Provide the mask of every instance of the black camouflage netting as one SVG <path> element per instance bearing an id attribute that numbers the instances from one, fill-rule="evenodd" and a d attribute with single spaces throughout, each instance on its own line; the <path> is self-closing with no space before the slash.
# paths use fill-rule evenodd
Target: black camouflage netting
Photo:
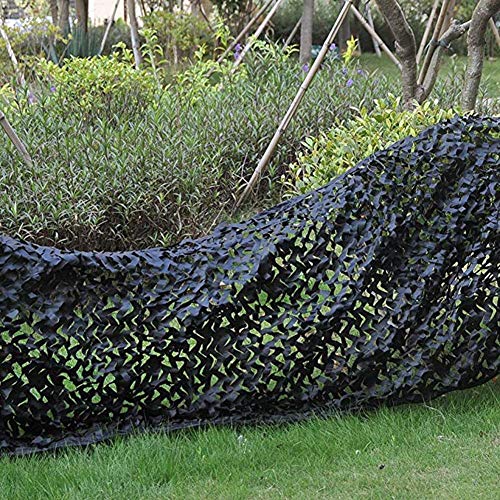
<path id="1" fill-rule="evenodd" d="M 359 409 L 419 401 L 488 381 L 499 372 L 500 188 L 499 184 L 500 118 L 468 117 L 442 123 L 372 156 L 323 188 L 281 204 L 242 223 L 222 226 L 205 239 L 187 240 L 172 248 L 118 253 L 67 252 L 0 237 L 0 453 L 17 454 L 92 443 L 136 429 L 160 427 L 169 430 L 205 424 L 293 421 L 316 412 Z"/>

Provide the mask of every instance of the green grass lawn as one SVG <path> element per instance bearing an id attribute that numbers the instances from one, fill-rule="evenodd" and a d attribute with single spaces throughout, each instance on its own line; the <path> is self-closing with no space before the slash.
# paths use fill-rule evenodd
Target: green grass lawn
<path id="1" fill-rule="evenodd" d="M 487 91 L 489 97 L 495 98 L 500 98 L 500 63 L 498 59 L 485 59 L 482 80 L 482 84 Z M 372 53 L 365 53 L 360 58 L 360 62 L 361 66 L 369 71 L 378 71 L 383 74 L 399 79 L 399 70 L 391 60 L 384 54 L 380 58 Z M 461 71 L 465 70 L 467 59 L 465 56 L 457 56 L 453 57 L 445 56 L 443 59 L 443 64 L 440 73 L 440 78 L 456 70 Z"/>
<path id="2" fill-rule="evenodd" d="M 80 449 L 66 450 L 59 454 L 0 460 L 0 499 L 112 499 L 219 498 L 230 499 L 315 498 L 488 499 L 499 498 L 500 452 L 500 384 L 493 382 L 479 388 L 448 395 L 425 405 L 414 405 L 356 415 L 340 415 L 323 420 L 315 419 L 300 424 L 266 427 L 217 428 L 162 434 L 149 434 L 120 439 L 85 450 Z"/>

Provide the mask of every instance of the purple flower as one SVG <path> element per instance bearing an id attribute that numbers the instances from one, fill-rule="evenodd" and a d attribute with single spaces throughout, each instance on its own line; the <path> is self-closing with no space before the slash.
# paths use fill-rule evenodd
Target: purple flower
<path id="1" fill-rule="evenodd" d="M 309 64 L 305 63 L 307 64 L 305 64 L 302 66 L 302 70 L 306 73 L 308 73 L 310 68 L 309 69 Z"/>
<path id="2" fill-rule="evenodd" d="M 354 83 L 353 79 L 349 78 L 346 83 L 347 87 L 351 87 Z"/>
<path id="3" fill-rule="evenodd" d="M 343 67 L 341 70 L 341 71 L 343 75 L 347 75 L 347 68 Z"/>
<path id="4" fill-rule="evenodd" d="M 28 103 L 30 104 L 34 104 L 36 101 L 34 94 L 30 92 L 28 96 Z"/>
<path id="5" fill-rule="evenodd" d="M 235 46 L 234 51 L 234 56 L 235 60 L 238 60 L 240 58 L 243 48 L 241 44 L 239 43 Z"/>
<path id="6" fill-rule="evenodd" d="M 332 43 L 329 48 L 330 51 L 334 51 L 338 48 L 337 47 L 335 43 Z"/>
<path id="7" fill-rule="evenodd" d="M 55 91 L 56 93 L 56 88 L 53 84 L 50 88 L 50 92 L 54 93 Z"/>
<path id="8" fill-rule="evenodd" d="M 362 69 L 358 69 L 357 72 L 357 74 L 362 75 L 364 75 L 364 70 Z"/>

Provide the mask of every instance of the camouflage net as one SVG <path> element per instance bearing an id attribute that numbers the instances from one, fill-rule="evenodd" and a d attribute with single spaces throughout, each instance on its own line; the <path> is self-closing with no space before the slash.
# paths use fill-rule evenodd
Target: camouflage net
<path id="1" fill-rule="evenodd" d="M 212 235 L 198 240 L 187 240 L 172 248 L 118 253 L 67 252 L 0 237 L 0 453 L 17 454 L 92 443 L 137 429 L 160 428 L 169 430 L 205 424 L 293 421 L 316 412 L 359 409 L 418 401 L 485 382 L 499 372 L 500 187 L 499 183 L 500 119 L 469 117 L 444 122 L 374 155 L 323 188 L 281 204 L 242 223 L 219 227 Z"/>

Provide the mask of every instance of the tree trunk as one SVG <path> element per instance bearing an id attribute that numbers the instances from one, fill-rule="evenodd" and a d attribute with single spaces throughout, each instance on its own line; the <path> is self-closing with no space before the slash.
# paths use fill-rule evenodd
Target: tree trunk
<path id="1" fill-rule="evenodd" d="M 399 4 L 396 0 L 376 0 L 376 3 L 383 16 L 390 28 L 395 38 L 395 49 L 401 65 L 403 100 L 406 107 L 411 107 L 417 91 L 417 75 L 416 52 L 416 46 L 415 37 L 413 31 L 409 25 Z"/>
<path id="2" fill-rule="evenodd" d="M 70 5 L 70 0 L 59 0 L 59 27 L 63 35 L 66 36 L 70 31 L 69 13 Z"/>
<path id="3" fill-rule="evenodd" d="M 472 17 L 467 41 L 468 49 L 468 58 L 466 76 L 462 96 L 462 105 L 465 111 L 470 111 L 475 108 L 482 72 L 484 56 L 485 38 L 485 33 L 488 25 L 489 19 L 497 13 L 500 9 L 500 0 L 480 0 L 474 10 Z"/>
<path id="4" fill-rule="evenodd" d="M 349 13 L 346 18 L 342 24 L 339 31 L 338 38 L 338 44 L 340 52 L 344 52 L 347 48 L 347 42 L 351 37 L 351 17 Z"/>
<path id="5" fill-rule="evenodd" d="M 88 33 L 89 18 L 89 5 L 88 0 L 75 0 L 76 16 L 79 30 L 80 28 L 84 33 Z"/>
<path id="6" fill-rule="evenodd" d="M 314 0 L 304 0 L 301 26 L 300 47 L 300 60 L 301 64 L 305 64 L 309 62 L 311 58 L 312 48 L 313 23 L 314 11 Z"/>
<path id="7" fill-rule="evenodd" d="M 58 1 L 56 0 L 49 0 L 52 23 L 56 26 L 58 25 L 59 15 Z"/>
<path id="8" fill-rule="evenodd" d="M 134 56 L 135 64 L 137 70 L 142 65 L 143 61 L 142 55 L 140 51 L 139 32 L 139 28 L 136 14 L 135 5 L 135 0 L 127 0 L 127 7 L 130 25 L 130 31 L 132 48 Z"/>

